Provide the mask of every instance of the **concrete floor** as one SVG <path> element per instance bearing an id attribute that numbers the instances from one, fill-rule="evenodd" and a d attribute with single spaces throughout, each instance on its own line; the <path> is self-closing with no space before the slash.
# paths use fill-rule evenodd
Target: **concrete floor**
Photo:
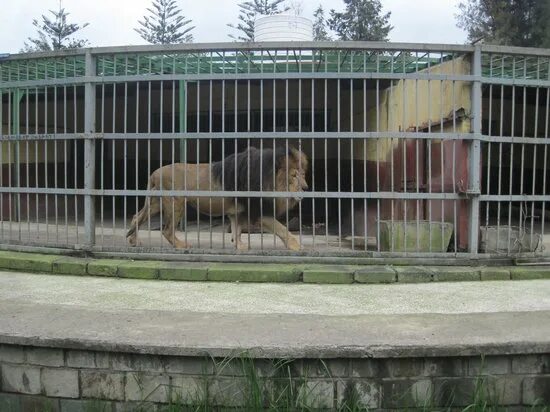
<path id="1" fill-rule="evenodd" d="M 359 284 L 349 285 L 281 284 L 151 281 L 69 276 L 61 277 L 46 275 L 0 272 L 0 301 L 43 305 L 53 303 L 66 307 L 84 307 L 94 310 L 138 310 L 259 315 L 264 314 L 291 314 L 333 316 L 423 314 L 427 313 L 448 314 L 495 313 L 509 312 L 550 311 L 550 280 L 473 282 L 373 285 L 367 286 Z"/>
<path id="2" fill-rule="evenodd" d="M 228 356 L 247 349 L 251 355 L 262 357 L 429 356 L 550 352 L 550 280 L 374 285 L 332 285 L 196 283 L 84 277 L 72 277 L 0 272 L 0 342 L 60 347 L 129 351 L 163 354 Z"/>
<path id="3" fill-rule="evenodd" d="M 27 222 L 21 223 L 0 221 L 0 239 L 34 245 L 71 248 L 85 243 L 85 232 L 83 224 L 72 221 L 65 222 L 64 218 L 60 217 L 56 225 L 54 220 L 50 219 L 47 224 L 43 222 Z M 188 222 L 187 232 L 176 231 L 177 237 L 190 243 L 193 248 L 216 250 L 234 250 L 234 245 L 231 241 L 231 234 L 226 232 L 220 221 L 215 220 L 211 228 L 208 221 L 201 221 L 199 227 L 196 222 Z M 337 235 L 331 234 L 327 235 L 323 233 L 315 235 L 302 233 L 301 238 L 302 248 L 307 251 L 315 250 L 324 253 L 354 251 L 360 252 L 365 250 L 365 238 L 358 236 L 354 237 L 343 235 L 341 239 Z M 109 219 L 102 221 L 96 220 L 96 245 L 111 249 L 122 250 L 132 250 L 126 240 L 126 234 L 129 222 L 118 220 L 114 222 Z M 286 250 L 282 241 L 269 232 L 262 233 L 243 233 L 242 238 L 243 242 L 251 245 L 249 250 Z M 173 249 L 158 229 L 159 223 L 153 220 L 150 226 L 153 230 L 147 230 L 148 224 L 143 225 L 139 233 L 139 238 L 144 248 L 164 248 L 168 250 Z M 550 256 L 550 234 L 545 234 L 541 239 L 537 255 Z M 367 250 L 376 251 L 377 247 L 376 237 L 366 237 Z M 299 231 L 292 231 L 295 236 L 300 237 Z"/>
<path id="4" fill-rule="evenodd" d="M 35 223 L 0 222 L 0 239 L 12 240 L 18 242 L 53 246 L 70 247 L 85 243 L 85 231 L 83 225 L 70 222 L 66 225 L 64 219 L 59 219 L 57 226 L 54 221 Z M 204 249 L 226 249 L 230 250 L 234 248 L 230 233 L 225 233 L 221 224 L 213 225 L 211 229 L 208 222 L 201 222 L 199 231 L 196 222 L 189 222 L 187 233 L 179 231 L 175 233 L 180 240 L 185 240 L 195 248 Z M 326 251 L 351 250 L 364 250 L 364 238 L 354 241 L 353 246 L 350 240 L 345 239 L 339 240 L 337 235 L 326 235 L 322 233 L 315 236 L 302 234 L 301 241 L 304 248 Z M 128 227 L 118 221 L 113 225 L 112 221 L 104 221 L 102 225 L 97 220 L 96 237 L 97 244 L 104 247 L 121 249 L 130 248 L 126 240 L 126 234 Z M 270 233 L 250 233 L 250 240 L 248 233 L 242 233 L 242 241 L 250 244 L 252 250 L 286 250 L 282 241 Z M 158 229 L 149 231 L 145 222 L 139 233 L 139 238 L 143 246 L 149 248 L 162 248 L 173 249 Z M 376 249 L 376 238 L 367 238 L 369 249 Z M 292 231 L 295 236 L 300 237 L 299 231 Z M 151 228 L 158 227 L 158 223 L 153 222 Z"/>

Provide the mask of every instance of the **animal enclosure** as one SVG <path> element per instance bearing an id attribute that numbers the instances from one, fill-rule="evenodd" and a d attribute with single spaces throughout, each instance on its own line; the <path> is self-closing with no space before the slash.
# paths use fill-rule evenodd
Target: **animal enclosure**
<path id="1" fill-rule="evenodd" d="M 197 44 L 89 49 L 30 55 L 14 55 L 0 60 L 0 113 L 1 135 L 0 242 L 6 246 L 53 247 L 124 253 L 166 253 L 282 256 L 299 254 L 326 257 L 367 256 L 542 256 L 546 255 L 549 188 L 547 160 L 550 111 L 550 51 L 501 47 L 350 42 L 289 42 L 248 44 Z M 134 215 L 149 202 L 159 202 L 158 213 L 145 215 L 139 230 L 140 244 L 126 239 Z M 236 184 L 224 184 L 227 161 L 254 150 L 265 154 L 256 165 L 244 156 L 243 164 L 232 168 Z M 185 178 L 169 167 L 158 188 L 150 185 L 150 177 L 159 167 L 187 163 Z M 300 151 L 306 160 L 294 164 L 265 156 Z M 237 248 L 234 231 L 243 231 L 243 247 Z M 170 231 L 186 246 L 174 249 Z M 180 222 L 176 213 L 177 199 L 184 199 Z M 216 164 L 222 166 L 218 180 L 212 174 Z M 305 185 L 292 184 L 304 172 Z M 175 229 L 166 229 L 171 220 Z"/>

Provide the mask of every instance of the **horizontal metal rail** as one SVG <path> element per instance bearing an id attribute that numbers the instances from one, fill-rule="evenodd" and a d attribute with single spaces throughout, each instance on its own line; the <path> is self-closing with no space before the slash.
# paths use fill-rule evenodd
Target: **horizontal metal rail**
<path id="1" fill-rule="evenodd" d="M 262 191 L 225 191 L 221 190 L 215 191 L 185 190 L 157 190 L 141 189 L 137 190 L 123 189 L 74 189 L 52 188 L 18 187 L 0 187 L 0 193 L 41 194 L 81 196 L 85 195 L 102 196 L 166 197 L 209 198 L 259 198 L 274 199 L 279 198 L 288 199 L 292 198 L 307 199 L 390 199 L 431 200 L 463 200 L 468 198 L 469 194 L 460 192 L 453 193 L 399 192 L 338 192 L 328 191 L 312 192 Z M 481 201 L 539 202 L 550 201 L 550 195 L 503 195 L 478 195 Z"/>
<path id="2" fill-rule="evenodd" d="M 411 43 L 367 42 L 362 41 L 326 41 L 322 42 L 257 42 L 195 43 L 187 43 L 164 45 L 151 45 L 104 47 L 77 49 L 70 49 L 66 51 L 58 51 L 31 53 L 14 54 L 4 59 L 14 60 L 39 59 L 83 55 L 88 51 L 93 55 L 162 53 L 167 54 L 179 52 L 225 51 L 286 50 L 363 50 L 382 51 L 457 52 L 468 53 L 474 50 L 474 46 L 462 45 Z M 510 48 L 510 54 L 514 51 Z"/>
<path id="3" fill-rule="evenodd" d="M 212 80 L 216 81 L 247 80 L 263 80 L 310 79 L 356 79 L 379 80 L 406 80 L 439 81 L 476 81 L 475 77 L 467 75 L 458 75 L 446 74 L 442 75 L 417 72 L 409 73 L 356 72 L 333 72 L 318 71 L 314 72 L 280 72 L 272 73 L 268 72 L 260 73 L 220 73 L 216 72 L 201 74 L 152 74 L 74 77 L 42 80 L 28 80 L 0 82 L 0 89 L 48 87 L 68 85 L 82 85 L 86 83 L 105 84 L 152 81 L 178 81 L 182 80 L 191 81 Z"/>
<path id="4" fill-rule="evenodd" d="M 28 80 L 0 82 L 0 90 L 7 90 L 17 88 L 27 88 L 82 85 L 86 83 L 105 84 L 132 82 L 159 81 L 178 81 L 182 80 L 191 81 L 212 80 L 216 81 L 227 80 L 263 80 L 304 79 L 356 79 L 379 80 L 407 80 L 430 81 L 453 81 L 474 82 L 480 80 L 484 84 L 536 87 L 550 87 L 550 80 L 536 79 L 488 77 L 479 78 L 467 75 L 443 75 L 420 73 L 392 73 L 360 72 L 356 73 L 344 72 L 325 72 L 321 72 L 261 73 L 228 73 L 188 74 L 148 74 L 124 76 L 71 77 L 65 78 L 42 80 Z"/>
<path id="5" fill-rule="evenodd" d="M 290 132 L 217 132 L 210 133 L 206 132 L 164 133 L 97 133 L 89 135 L 83 133 L 33 134 L 6 134 L 0 135 L 0 141 L 32 141 L 55 140 L 83 140 L 89 138 L 95 139 L 116 140 L 163 140 L 188 138 L 193 139 L 278 139 L 288 139 L 293 140 L 302 139 L 306 140 L 341 139 L 362 140 L 367 139 L 409 139 L 432 140 L 461 140 L 465 141 L 477 139 L 484 142 L 538 145 L 550 145 L 550 139 L 543 137 L 493 136 L 485 135 L 477 135 L 473 133 L 458 133 L 440 132 L 436 129 L 430 133 L 418 132 Z"/>
<path id="6" fill-rule="evenodd" d="M 289 199 L 293 198 L 306 199 L 320 198 L 341 199 L 418 199 L 451 200 L 465 199 L 465 195 L 457 193 L 427 193 L 405 192 L 313 192 L 259 191 L 222 191 L 172 190 L 154 190 L 142 189 L 138 190 L 122 189 L 77 189 L 16 187 L 0 187 L 0 193 L 41 194 L 75 195 L 80 196 L 84 195 L 103 196 L 130 196 L 141 197 L 145 196 L 158 197 L 165 197 L 210 198 L 265 198 L 274 199 L 278 198 Z"/>
<path id="7" fill-rule="evenodd" d="M 257 42 L 243 43 L 237 42 L 215 43 L 187 43 L 167 45 L 150 45 L 128 46 L 102 47 L 78 49 L 71 49 L 60 51 L 14 54 L 4 60 L 39 59 L 83 55 L 88 51 L 93 55 L 117 54 L 172 53 L 178 52 L 231 51 L 276 50 L 335 50 L 339 49 L 350 50 L 397 51 L 408 51 L 472 53 L 476 47 L 469 45 L 413 43 L 399 43 L 356 41 L 325 41 L 321 42 Z M 541 49 L 520 47 L 481 45 L 482 52 L 513 55 L 529 55 L 545 57 L 550 57 L 550 49 Z"/>

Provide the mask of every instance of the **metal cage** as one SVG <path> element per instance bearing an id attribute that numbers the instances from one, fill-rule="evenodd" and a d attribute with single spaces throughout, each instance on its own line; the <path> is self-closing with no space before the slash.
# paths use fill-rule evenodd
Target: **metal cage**
<path id="1" fill-rule="evenodd" d="M 468 258 L 533 256 L 544 258 L 546 252 L 547 188 L 550 105 L 550 50 L 476 46 L 376 43 L 372 42 L 242 43 L 196 44 L 81 49 L 61 52 L 13 55 L 0 60 L 0 182 L 0 242 L 4 248 L 59 248 L 141 256 L 153 254 L 193 259 L 216 256 L 222 260 L 307 258 L 331 259 L 368 258 Z M 213 175 L 213 164 L 221 164 L 222 181 L 227 163 L 223 159 L 237 159 L 239 153 L 264 153 L 259 164 L 233 167 L 236 181 L 238 172 L 247 169 L 249 184 L 220 185 L 220 178 Z M 147 204 L 161 208 L 141 221 L 141 246 L 130 245 L 126 236 L 134 215 Z M 297 190 L 292 184 L 296 171 L 288 157 L 293 148 L 304 153 L 309 162 L 303 170 L 308 190 Z M 160 186 L 151 185 L 151 174 L 161 167 Z M 177 185 L 182 170 L 197 181 Z M 263 181 L 273 175 L 274 183 L 256 187 L 250 181 Z M 236 249 L 236 231 L 244 233 L 243 247 Z M 287 162 L 268 158 L 282 149 Z M 177 217 L 178 200 L 184 202 L 182 218 Z M 183 169 L 169 166 L 184 163 Z"/>

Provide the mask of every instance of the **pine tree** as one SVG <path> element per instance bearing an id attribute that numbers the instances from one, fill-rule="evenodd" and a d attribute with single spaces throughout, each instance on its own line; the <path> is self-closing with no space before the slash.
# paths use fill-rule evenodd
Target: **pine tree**
<path id="1" fill-rule="evenodd" d="M 546 0 L 467 0 L 459 3 L 459 12 L 457 16 L 457 26 L 467 31 L 469 41 L 473 42 L 483 39 L 483 42 L 502 45 L 532 47 L 550 47 L 550 2 Z"/>
<path id="2" fill-rule="evenodd" d="M 134 29 L 143 39 L 152 44 L 170 44 L 186 42 L 193 42 L 193 37 L 190 32 L 196 27 L 188 25 L 193 21 L 191 19 L 187 19 L 181 14 L 181 10 L 176 4 L 176 0 L 153 0 L 152 4 L 152 8 L 147 8 L 150 16 L 144 16 L 142 21 L 137 22 L 143 27 Z"/>
<path id="3" fill-rule="evenodd" d="M 238 25 L 228 24 L 228 26 L 240 32 L 240 35 L 229 35 L 230 38 L 238 41 L 253 42 L 254 38 L 255 21 L 258 16 L 265 15 L 272 15 L 287 11 L 291 8 L 281 5 L 286 0 L 250 0 L 239 4 L 240 12 L 238 19 L 239 19 Z"/>
<path id="4" fill-rule="evenodd" d="M 55 18 L 50 20 L 46 15 L 42 15 L 42 23 L 33 18 L 33 24 L 36 28 L 38 33 L 38 38 L 28 38 L 29 43 L 25 42 L 24 47 L 21 51 L 24 52 L 45 51 L 86 47 L 88 40 L 70 38 L 73 34 L 89 25 L 87 22 L 81 25 L 67 22 L 67 18 L 69 15 L 62 6 L 61 0 L 58 11 L 48 10 Z"/>
<path id="5" fill-rule="evenodd" d="M 313 37 L 315 41 L 326 41 L 331 39 L 327 31 L 326 22 L 324 10 L 321 4 L 314 13 L 313 32 Z"/>
<path id="6" fill-rule="evenodd" d="M 389 23 L 390 12 L 383 14 L 380 0 L 344 0 L 345 8 L 345 12 L 338 12 L 331 10 L 328 22 L 330 29 L 337 33 L 340 40 L 371 41 L 388 41 L 388 35 L 393 28 Z"/>

